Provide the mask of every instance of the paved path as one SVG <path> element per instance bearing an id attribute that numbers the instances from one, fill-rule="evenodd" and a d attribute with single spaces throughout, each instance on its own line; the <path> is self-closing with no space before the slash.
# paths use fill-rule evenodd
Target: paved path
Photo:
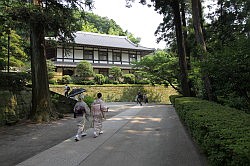
<path id="1" fill-rule="evenodd" d="M 107 166 L 160 166 L 200 166 L 207 165 L 205 159 L 201 156 L 185 131 L 176 114 L 173 107 L 169 105 L 147 105 L 145 106 L 132 106 L 119 114 L 110 118 L 103 123 L 104 129 L 104 134 L 96 138 L 93 138 L 92 129 L 88 130 L 88 135 L 80 141 L 74 142 L 73 137 L 64 141 L 63 142 L 28 159 L 17 165 L 21 166 L 74 166 L 78 165 L 83 166 L 94 166 L 98 165 Z"/>
<path id="2" fill-rule="evenodd" d="M 23 161 L 60 143 L 70 138 L 76 134 L 77 126 L 76 126 L 78 119 L 74 119 L 72 114 L 68 114 L 64 118 L 57 121 L 53 121 L 49 123 L 37 124 L 32 123 L 28 122 L 24 122 L 17 125 L 11 126 L 6 126 L 0 127 L 0 166 L 13 166 Z M 107 119 L 122 112 L 135 104 L 136 103 L 130 103 L 122 102 L 120 103 L 109 103 L 110 107 L 110 110 L 107 115 Z"/>

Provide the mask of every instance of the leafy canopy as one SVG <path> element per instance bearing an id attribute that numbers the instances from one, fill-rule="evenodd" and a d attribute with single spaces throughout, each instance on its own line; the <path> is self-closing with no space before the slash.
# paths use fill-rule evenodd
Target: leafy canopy
<path id="1" fill-rule="evenodd" d="M 156 80 L 159 82 L 166 81 L 170 84 L 176 84 L 178 83 L 177 80 L 179 72 L 178 62 L 178 58 L 172 54 L 161 50 L 158 50 L 152 55 L 145 56 L 142 60 L 138 62 L 134 62 L 134 66 L 133 67 L 134 69 L 138 69 L 140 72 L 144 73 L 145 78 L 146 77 L 153 82 Z"/>

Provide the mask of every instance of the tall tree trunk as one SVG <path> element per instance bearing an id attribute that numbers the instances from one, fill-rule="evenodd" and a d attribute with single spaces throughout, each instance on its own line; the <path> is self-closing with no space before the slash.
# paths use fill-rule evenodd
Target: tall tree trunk
<path id="1" fill-rule="evenodd" d="M 200 11 L 201 4 L 200 0 L 192 0 L 192 9 L 193 23 L 195 34 L 196 39 L 200 52 L 200 60 L 203 61 L 205 60 L 207 55 L 207 51 L 205 42 L 202 30 L 201 22 L 201 18 Z M 212 88 L 208 74 L 204 71 L 202 73 L 202 77 L 204 84 L 206 92 L 206 97 L 207 95 L 208 100 L 211 100 L 209 101 L 215 100 L 215 99 L 212 93 Z"/>
<path id="2" fill-rule="evenodd" d="M 190 58 L 190 49 L 188 45 L 187 38 L 187 28 L 186 21 L 185 8 L 185 4 L 184 0 L 182 0 L 181 3 L 181 17 L 183 28 L 183 35 L 185 46 L 186 51 L 187 63 L 187 67 L 189 71 L 191 69 Z"/>
<path id="3" fill-rule="evenodd" d="M 190 48 L 188 44 L 187 37 L 188 36 L 187 33 L 186 16 L 185 14 L 186 10 L 186 6 L 184 0 L 181 0 L 181 17 L 183 29 L 183 37 L 185 45 L 187 64 L 187 70 L 190 71 L 191 69 L 191 61 Z M 189 85 L 190 89 L 191 96 L 196 96 L 196 92 L 193 84 L 191 80 L 188 80 Z"/>
<path id="4" fill-rule="evenodd" d="M 32 103 L 31 118 L 36 121 L 48 121 L 52 112 L 52 111 L 49 88 L 46 61 L 45 50 L 44 45 L 45 41 L 44 37 L 45 37 L 43 26 L 39 21 L 35 23 L 31 23 L 31 45 L 32 55 L 31 59 L 32 79 Z"/>
<path id="5" fill-rule="evenodd" d="M 184 96 L 190 96 L 190 88 L 188 78 L 187 62 L 186 57 L 186 53 L 184 40 L 183 35 L 181 19 L 179 4 L 179 1 L 172 1 L 171 4 L 172 10 L 173 8 L 174 18 L 174 23 L 176 32 L 177 42 L 178 51 L 179 59 L 179 64 L 181 72 L 181 86 L 183 93 Z"/>

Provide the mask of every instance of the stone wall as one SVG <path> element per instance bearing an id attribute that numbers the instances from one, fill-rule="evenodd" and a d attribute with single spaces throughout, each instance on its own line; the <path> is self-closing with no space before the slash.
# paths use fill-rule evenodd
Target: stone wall
<path id="1" fill-rule="evenodd" d="M 31 105 L 32 94 L 32 90 L 27 88 L 26 89 L 18 91 L 2 90 L 0 90 L 0 125 L 11 124 L 15 123 L 19 120 L 25 119 L 29 116 Z"/>

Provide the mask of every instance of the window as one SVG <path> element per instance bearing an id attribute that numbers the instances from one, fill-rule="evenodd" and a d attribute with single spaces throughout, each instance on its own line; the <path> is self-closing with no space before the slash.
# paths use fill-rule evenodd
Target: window
<path id="1" fill-rule="evenodd" d="M 84 60 L 92 60 L 93 58 L 93 50 L 84 50 L 84 54 L 83 52 L 84 55 L 83 56 Z"/>
<path id="2" fill-rule="evenodd" d="M 129 54 L 129 62 L 136 61 L 137 61 L 137 58 L 135 54 Z"/>
<path id="3" fill-rule="evenodd" d="M 108 57 L 108 52 L 106 51 L 99 51 L 99 60 L 102 61 L 107 61 Z"/>
<path id="4" fill-rule="evenodd" d="M 121 60 L 121 52 L 113 52 L 113 61 L 118 62 L 122 61 Z"/>

